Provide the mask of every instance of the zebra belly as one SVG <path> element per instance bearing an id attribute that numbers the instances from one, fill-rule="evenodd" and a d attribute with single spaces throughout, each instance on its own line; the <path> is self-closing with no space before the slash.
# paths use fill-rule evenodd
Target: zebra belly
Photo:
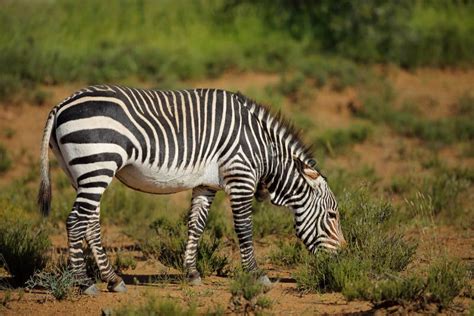
<path id="1" fill-rule="evenodd" d="M 126 185 L 136 190 L 157 194 L 166 194 L 178 192 L 194 188 L 201 185 L 211 187 L 217 189 L 221 187 L 222 180 L 219 174 L 218 163 L 211 163 L 204 168 L 198 169 L 190 169 L 180 170 L 163 168 L 157 169 L 141 165 L 130 164 L 121 169 L 116 175 L 118 179 Z"/>

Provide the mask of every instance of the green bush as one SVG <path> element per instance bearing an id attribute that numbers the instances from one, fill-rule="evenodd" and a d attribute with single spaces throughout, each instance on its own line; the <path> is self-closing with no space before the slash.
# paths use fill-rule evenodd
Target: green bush
<path id="1" fill-rule="evenodd" d="M 327 130 L 323 133 L 315 138 L 314 141 L 316 147 L 320 147 L 324 149 L 326 153 L 334 154 L 340 151 L 344 148 L 350 145 L 363 142 L 369 137 L 372 132 L 371 127 L 365 124 L 355 124 L 346 129 L 341 129 Z"/>
<path id="2" fill-rule="evenodd" d="M 6 264 L 6 268 L 13 277 L 13 279 L 18 285 L 22 285 L 26 281 L 38 270 L 44 268 L 48 259 L 47 252 L 50 246 L 50 242 L 45 228 L 27 217 L 25 215 L 21 209 L 11 207 L 4 201 L 0 201 L 1 208 L 0 213 L 0 254 L 3 258 Z"/>
<path id="3" fill-rule="evenodd" d="M 142 240 L 138 240 L 145 255 L 150 256 L 155 258 L 165 265 L 183 271 L 184 267 L 184 256 L 187 238 L 187 233 L 186 224 L 187 218 L 183 218 L 176 221 L 172 221 L 166 217 L 159 217 L 150 224 L 151 232 Z M 198 245 L 197 264 L 197 268 L 201 275 L 206 276 L 215 272 L 219 275 L 225 274 L 225 268 L 228 263 L 227 258 L 219 253 L 222 246 L 222 232 L 221 228 L 216 229 L 211 227 L 205 230 Z"/>
<path id="4" fill-rule="evenodd" d="M 1 144 L 0 145 L 0 174 L 5 172 L 6 171 L 11 167 L 12 161 L 8 152 L 6 148 Z"/>
<path id="5" fill-rule="evenodd" d="M 128 304 L 112 311 L 112 315 L 123 316 L 135 316 L 146 315 L 165 316 L 169 315 L 184 316 L 192 316 L 198 314 L 195 307 L 193 306 L 187 308 L 183 308 L 174 301 L 168 299 L 166 300 L 149 296 L 144 304 L 139 305 L 135 305 Z"/>
<path id="6" fill-rule="evenodd" d="M 294 234 L 294 216 L 286 209 L 274 206 L 267 201 L 260 203 L 254 203 L 252 216 L 253 226 L 253 236 L 257 239 L 272 234 L 280 236 L 290 234 Z"/>
<path id="7" fill-rule="evenodd" d="M 353 281 L 344 289 L 343 293 L 347 299 L 362 299 L 371 301 L 374 305 L 401 304 L 409 302 L 432 303 L 437 304 L 439 308 L 445 308 L 450 306 L 456 296 L 460 295 L 461 291 L 468 285 L 468 274 L 466 268 L 458 261 L 445 258 L 445 260 L 439 260 L 429 266 L 426 279 L 420 275 L 413 274 L 407 277 L 396 276 L 373 282 L 367 282 L 367 279 Z"/>
<path id="8" fill-rule="evenodd" d="M 421 118 L 418 114 L 402 109 L 398 110 L 393 107 L 393 92 L 390 92 L 391 88 L 387 86 L 382 92 L 374 93 L 365 97 L 364 106 L 359 110 L 354 113 L 360 117 L 368 119 L 377 124 L 384 123 L 388 125 L 399 134 L 409 137 L 416 137 L 429 142 L 443 145 L 461 141 L 469 141 L 474 139 L 474 128 L 472 123 L 472 117 L 462 116 L 447 117 L 439 120 L 428 120 Z"/>
<path id="9" fill-rule="evenodd" d="M 428 300 L 437 303 L 442 307 L 446 307 L 450 305 L 455 297 L 459 295 L 463 289 L 468 285 L 469 275 L 464 265 L 460 261 L 444 258 L 434 263 L 428 270 L 427 284 L 426 291 Z"/>
<path id="10" fill-rule="evenodd" d="M 288 267 L 293 267 L 303 262 L 307 258 L 308 254 L 304 246 L 301 242 L 297 241 L 290 242 L 290 243 L 279 240 L 277 243 L 276 249 L 273 249 L 270 254 L 269 257 L 271 263 L 277 266 Z"/>
<path id="11" fill-rule="evenodd" d="M 260 273 L 252 273 L 241 271 L 237 271 L 234 276 L 230 284 L 230 290 L 232 297 L 231 296 L 230 309 L 236 313 L 248 313 L 252 311 L 256 312 L 262 309 L 268 308 L 273 304 L 268 298 L 263 295 L 266 290 L 269 290 L 259 281 Z"/>
<path id="12" fill-rule="evenodd" d="M 116 270 L 118 271 L 122 271 L 127 269 L 131 269 L 133 270 L 137 267 L 137 263 L 134 257 L 130 255 L 124 254 L 120 253 L 120 252 L 116 254 L 115 260 L 113 265 Z"/>
<path id="13" fill-rule="evenodd" d="M 35 273 L 26 283 L 27 288 L 32 289 L 38 287 L 44 289 L 58 300 L 61 300 L 73 297 L 74 295 L 78 294 L 77 287 L 85 283 L 88 280 L 78 280 L 74 273 L 69 269 L 65 266 L 63 267 L 57 267 L 49 271 L 40 271 Z"/>
<path id="14" fill-rule="evenodd" d="M 393 209 L 389 203 L 372 199 L 365 188 L 352 192 L 348 192 L 340 197 L 340 206 L 342 226 L 348 244 L 348 248 L 336 254 L 321 254 L 317 256 L 311 256 L 308 261 L 299 268 L 295 276 L 298 286 L 301 290 L 322 292 L 335 291 L 345 291 L 354 281 L 370 283 L 373 279 L 381 278 L 387 273 L 396 273 L 404 270 L 413 259 L 417 246 L 413 242 L 407 241 L 402 232 L 390 232 L 389 228 L 391 224 Z"/>

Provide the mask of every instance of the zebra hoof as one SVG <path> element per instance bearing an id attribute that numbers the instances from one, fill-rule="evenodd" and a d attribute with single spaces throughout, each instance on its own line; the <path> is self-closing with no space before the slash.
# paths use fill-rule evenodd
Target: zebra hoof
<path id="1" fill-rule="evenodd" d="M 258 278 L 258 282 L 264 286 L 264 287 L 268 287 L 268 288 L 272 286 L 272 282 L 270 280 L 267 275 L 264 275 Z"/>
<path id="2" fill-rule="evenodd" d="M 190 285 L 197 286 L 202 284 L 202 281 L 200 276 L 196 276 L 198 277 L 190 278 L 189 278 L 188 282 Z"/>
<path id="3" fill-rule="evenodd" d="M 91 296 L 96 296 L 98 295 L 100 291 L 99 290 L 95 284 L 92 284 L 84 290 L 83 291 L 84 294 Z"/>
<path id="4" fill-rule="evenodd" d="M 111 284 L 108 285 L 108 290 L 112 292 L 123 293 L 127 292 L 127 288 L 123 280 L 120 280 L 119 282 Z"/>
<path id="5" fill-rule="evenodd" d="M 201 285 L 202 283 L 202 281 L 199 272 L 195 271 L 188 274 L 188 283 L 191 285 Z"/>

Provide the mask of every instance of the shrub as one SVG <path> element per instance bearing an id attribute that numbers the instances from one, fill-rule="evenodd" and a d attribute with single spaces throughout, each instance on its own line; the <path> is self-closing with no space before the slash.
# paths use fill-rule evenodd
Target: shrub
<path id="1" fill-rule="evenodd" d="M 344 194 L 340 200 L 340 207 L 342 226 L 348 244 L 348 248 L 335 254 L 319 254 L 315 256 L 311 256 L 305 264 L 301 266 L 295 276 L 298 286 L 301 290 L 322 292 L 335 291 L 345 291 L 352 287 L 351 284 L 355 282 L 362 282 L 369 283 L 374 279 L 382 278 L 387 273 L 395 273 L 404 270 L 413 259 L 416 249 L 416 244 L 407 240 L 401 232 L 391 232 L 387 229 L 392 218 L 393 208 L 389 203 L 372 199 L 365 188 L 353 192 Z"/>
<path id="2" fill-rule="evenodd" d="M 280 236 L 294 233 L 294 218 L 288 210 L 271 205 L 268 201 L 260 203 L 254 203 L 252 216 L 253 226 L 253 236 L 256 238 L 261 238 L 268 235 L 273 234 Z"/>
<path id="3" fill-rule="evenodd" d="M 8 152 L 6 148 L 1 144 L 0 145 L 0 174 L 5 172 L 6 171 L 11 167 L 12 161 Z"/>
<path id="4" fill-rule="evenodd" d="M 371 283 L 366 280 L 356 280 L 349 284 L 345 289 L 343 293 L 348 300 L 359 299 L 369 300 L 376 305 L 401 304 L 408 301 L 414 301 L 422 299 L 425 286 L 424 280 L 421 277 L 415 276 L 414 277 L 404 278 L 400 278 L 400 277 L 378 281 Z"/>
<path id="5" fill-rule="evenodd" d="M 114 263 L 114 268 L 118 271 L 122 271 L 128 269 L 135 269 L 137 265 L 137 263 L 134 257 L 130 255 L 124 254 L 126 253 L 123 254 L 119 252 L 116 255 Z"/>
<path id="6" fill-rule="evenodd" d="M 392 89 L 387 87 L 385 91 L 379 92 L 378 94 L 367 96 L 362 109 L 356 111 L 356 115 L 370 120 L 376 123 L 386 123 L 399 134 L 409 137 L 416 137 L 434 144 L 439 144 L 443 145 L 461 141 L 468 141 L 474 139 L 474 128 L 472 123 L 472 118 L 464 116 L 454 117 L 449 117 L 437 120 L 428 120 L 421 118 L 415 113 L 405 110 L 396 110 L 392 105 L 393 97 L 387 89 Z"/>
<path id="7" fill-rule="evenodd" d="M 154 257 L 165 265 L 183 271 L 184 267 L 184 256 L 187 238 L 187 233 L 186 226 L 187 216 L 177 221 L 173 221 L 165 217 L 160 217 L 150 224 L 150 228 L 157 234 L 153 236 L 148 235 L 145 240 L 140 240 L 142 250 L 148 256 Z M 225 268 L 228 263 L 227 258 L 219 254 L 222 244 L 222 232 L 217 227 L 221 227 L 216 225 L 213 230 L 209 229 L 205 230 L 198 246 L 197 263 L 198 270 L 204 277 L 215 272 L 221 275 L 225 273 Z"/>
<path id="8" fill-rule="evenodd" d="M 167 299 L 168 300 L 163 300 L 149 296 L 144 304 L 136 306 L 128 304 L 113 311 L 113 315 L 122 316 L 131 316 L 148 315 L 165 316 L 169 315 L 184 316 L 198 315 L 194 306 L 183 308 L 174 301 Z"/>
<path id="9" fill-rule="evenodd" d="M 419 275 L 413 274 L 407 277 L 395 276 L 371 283 L 366 280 L 357 280 L 351 283 L 344 289 L 343 293 L 348 300 L 361 299 L 370 300 L 374 305 L 401 304 L 408 302 L 431 303 L 437 304 L 441 308 L 447 308 L 468 284 L 468 273 L 464 266 L 458 261 L 444 258 L 446 260 L 440 260 L 429 266 L 426 279 Z"/>
<path id="10" fill-rule="evenodd" d="M 230 284 L 231 300 L 230 307 L 233 312 L 240 313 L 248 313 L 252 311 L 258 311 L 259 309 L 268 308 L 271 306 L 271 301 L 262 294 L 268 289 L 257 280 L 261 275 L 258 273 L 252 273 L 241 271 L 237 271 Z"/>
<path id="11" fill-rule="evenodd" d="M 308 254 L 303 244 L 298 241 L 294 241 L 289 243 L 279 240 L 277 244 L 277 248 L 272 250 L 269 257 L 271 263 L 278 266 L 287 267 L 293 267 L 301 263 L 306 259 Z"/>
<path id="12" fill-rule="evenodd" d="M 459 260 L 443 259 L 439 260 L 429 267 L 428 272 L 426 292 L 428 300 L 437 303 L 442 307 L 446 307 L 450 305 L 455 297 L 459 295 L 463 289 L 468 284 L 469 276 L 467 270 Z"/>
<path id="13" fill-rule="evenodd" d="M 350 145 L 364 142 L 370 135 L 372 131 L 369 125 L 361 124 L 356 124 L 346 129 L 341 129 L 327 130 L 322 134 L 317 136 L 314 140 L 315 146 L 324 148 L 327 153 L 333 154 L 337 152 Z"/>
<path id="14" fill-rule="evenodd" d="M 17 284 L 21 285 L 36 271 L 45 267 L 48 258 L 47 254 L 50 244 L 47 234 L 44 227 L 26 218 L 19 209 L 13 208 L 6 203 L 0 203 L 2 209 L 0 212 L 0 254 L 6 263 L 6 268 Z"/>
<path id="15" fill-rule="evenodd" d="M 49 293 L 53 295 L 57 300 L 62 300 L 68 298 L 70 298 L 76 294 L 78 294 L 77 287 L 84 284 L 88 280 L 78 280 L 74 273 L 69 269 L 65 266 L 61 267 L 56 267 L 49 271 L 43 271 L 37 272 L 26 282 L 26 286 L 30 289 L 39 287 L 45 289 Z"/>

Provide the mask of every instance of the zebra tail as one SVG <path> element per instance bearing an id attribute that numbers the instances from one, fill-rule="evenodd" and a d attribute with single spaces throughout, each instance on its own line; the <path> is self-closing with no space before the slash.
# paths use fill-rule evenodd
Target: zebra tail
<path id="1" fill-rule="evenodd" d="M 41 145 L 40 176 L 41 177 L 40 182 L 39 190 L 37 200 L 39 209 L 44 217 L 48 216 L 51 208 L 51 203 L 52 195 L 50 179 L 49 160 L 48 152 L 50 139 L 55 119 L 56 109 L 55 107 L 50 113 L 48 117 L 44 131 Z"/>

